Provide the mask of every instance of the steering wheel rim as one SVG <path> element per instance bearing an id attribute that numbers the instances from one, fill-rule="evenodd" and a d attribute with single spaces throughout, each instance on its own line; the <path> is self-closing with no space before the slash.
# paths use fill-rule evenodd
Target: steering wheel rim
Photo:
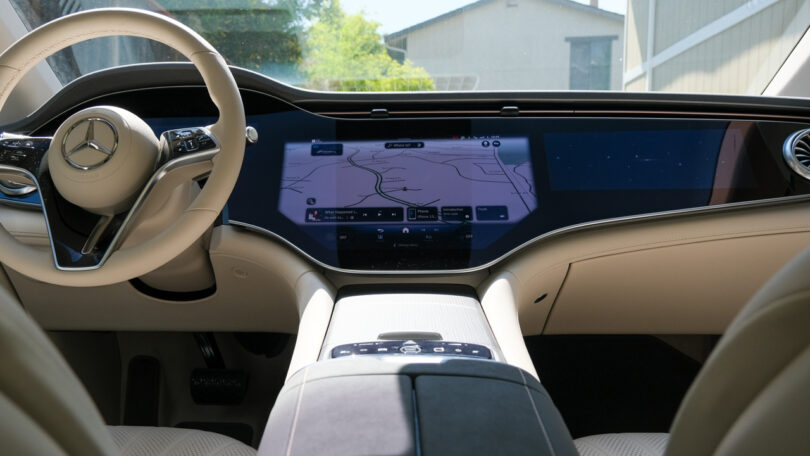
<path id="1" fill-rule="evenodd" d="M 219 119 L 207 129 L 219 140 L 220 150 L 212 160 L 213 166 L 203 189 L 187 209 L 163 232 L 141 244 L 113 252 L 102 266 L 96 269 L 77 271 L 59 270 L 50 254 L 17 241 L 4 227 L 0 226 L 0 261 L 13 269 L 34 279 L 59 285 L 74 286 L 98 286 L 112 284 L 143 275 L 170 261 L 199 239 L 215 220 L 226 203 L 240 172 L 244 151 L 245 114 L 237 85 L 224 59 L 207 41 L 191 29 L 173 19 L 147 11 L 124 8 L 106 8 L 80 12 L 54 20 L 28 33 L 0 55 L 0 111 L 17 83 L 32 67 L 52 54 L 71 45 L 94 38 L 113 36 L 135 36 L 157 41 L 175 49 L 189 59 L 201 74 L 211 99 L 219 111 Z"/>

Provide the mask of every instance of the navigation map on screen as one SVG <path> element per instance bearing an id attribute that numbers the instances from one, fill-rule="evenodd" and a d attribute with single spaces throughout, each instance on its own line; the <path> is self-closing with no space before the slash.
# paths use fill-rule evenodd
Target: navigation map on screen
<path id="1" fill-rule="evenodd" d="M 459 139 L 286 143 L 279 206 L 279 211 L 296 224 L 409 224 L 516 223 L 535 209 L 537 204 L 527 138 L 468 137 Z"/>

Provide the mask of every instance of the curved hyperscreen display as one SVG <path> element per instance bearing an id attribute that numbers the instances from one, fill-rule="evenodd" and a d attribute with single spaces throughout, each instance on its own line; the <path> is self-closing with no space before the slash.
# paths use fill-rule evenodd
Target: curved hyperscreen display
<path id="1" fill-rule="evenodd" d="M 810 193 L 810 186 L 791 174 L 781 159 L 780 145 L 790 133 L 806 126 L 787 122 L 674 119 L 537 118 L 533 119 L 473 118 L 378 120 L 346 120 L 323 117 L 299 111 L 248 116 L 248 123 L 259 130 L 259 143 L 247 147 L 241 176 L 227 207 L 227 221 L 272 232 L 326 266 L 352 270 L 379 271 L 459 270 L 483 266 L 541 235 L 568 226 L 612 218 Z"/>
<path id="2" fill-rule="evenodd" d="M 438 245 L 445 249 L 484 249 L 535 210 L 537 203 L 528 137 L 487 136 L 444 139 L 425 139 L 325 142 L 319 140 L 285 143 L 280 183 L 278 211 L 329 249 L 334 247 L 333 233 L 337 232 L 337 242 L 343 249 L 375 247 L 398 249 L 435 249 Z"/>

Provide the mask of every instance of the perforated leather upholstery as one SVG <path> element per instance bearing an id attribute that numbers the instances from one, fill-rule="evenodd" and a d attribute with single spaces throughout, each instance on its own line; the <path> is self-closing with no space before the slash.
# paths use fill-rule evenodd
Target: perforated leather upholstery
<path id="1" fill-rule="evenodd" d="M 0 270 L 0 358 L 4 362 L 0 373 L 0 419 L 3 423 L 0 429 L 1 454 L 62 455 L 103 456 L 120 454 L 124 456 L 254 456 L 257 451 L 231 438 L 208 432 L 169 428 L 135 427 L 107 427 L 83 386 L 46 335 L 24 311 L 17 300 L 4 287 L 3 279 L 5 275 Z"/>
<path id="2" fill-rule="evenodd" d="M 171 428 L 149 427 L 112 426 L 108 427 L 113 439 L 120 450 L 120 456 L 255 456 L 256 450 L 234 439 L 215 433 L 193 430 Z"/>
<path id="3" fill-rule="evenodd" d="M 589 436 L 575 440 L 575 445 L 581 456 L 660 456 L 664 454 L 669 437 L 668 433 L 626 433 L 622 434 L 605 434 Z"/>

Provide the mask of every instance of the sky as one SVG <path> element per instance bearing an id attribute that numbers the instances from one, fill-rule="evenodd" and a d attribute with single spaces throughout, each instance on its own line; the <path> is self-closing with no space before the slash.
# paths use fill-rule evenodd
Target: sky
<path id="1" fill-rule="evenodd" d="M 474 2 L 474 0 L 341 0 L 342 7 L 349 13 L 365 12 L 365 17 L 382 23 L 378 31 L 383 34 L 387 34 L 395 32 Z M 599 8 L 625 15 L 627 0 L 599 0 Z M 589 0 L 573 0 L 586 4 Z M 534 1 L 532 0 L 518 0 L 522 1 Z"/>

